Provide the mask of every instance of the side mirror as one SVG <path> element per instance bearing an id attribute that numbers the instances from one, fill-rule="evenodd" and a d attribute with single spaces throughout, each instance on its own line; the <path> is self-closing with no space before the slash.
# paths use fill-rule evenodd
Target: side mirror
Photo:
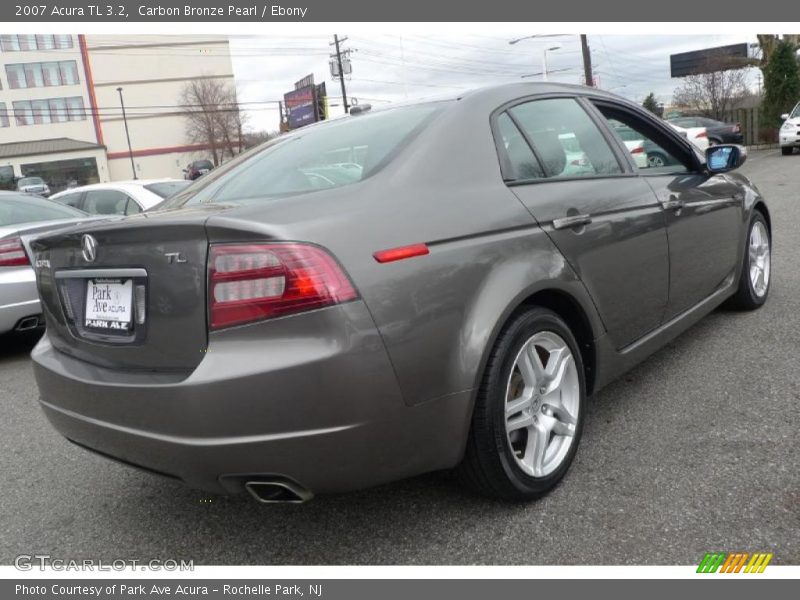
<path id="1" fill-rule="evenodd" d="M 747 152 L 745 147 L 738 145 L 730 144 L 728 145 L 718 145 L 707 148 L 705 152 L 707 171 L 712 174 L 727 172 L 738 168 L 743 165 L 747 157 Z"/>
<path id="2" fill-rule="evenodd" d="M 784 113 L 786 114 L 782 114 L 780 118 L 785 121 L 786 120 L 788 120 L 790 116 L 788 113 Z"/>

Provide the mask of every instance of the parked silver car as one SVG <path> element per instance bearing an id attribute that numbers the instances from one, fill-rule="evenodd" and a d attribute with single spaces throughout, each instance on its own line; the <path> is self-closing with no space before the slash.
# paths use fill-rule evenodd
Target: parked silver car
<path id="1" fill-rule="evenodd" d="M 30 260 L 31 254 L 29 244 L 33 236 L 78 222 L 85 221 L 88 215 L 82 211 L 31 195 L 0 191 L 0 334 L 13 330 L 22 331 L 44 326 L 33 267 Z"/>
<path id="2" fill-rule="evenodd" d="M 446 100 L 359 114 L 304 128 L 257 147 L 209 173 L 157 210 L 38 238 L 33 245 L 48 332 L 32 353 L 43 408 L 51 423 L 70 440 L 104 455 L 216 492 L 249 492 L 262 501 L 304 501 L 314 493 L 351 490 L 433 470 L 459 466 L 463 480 L 483 493 L 510 499 L 538 498 L 562 479 L 578 449 L 588 397 L 727 300 L 741 309 L 756 309 L 766 301 L 770 283 L 770 214 L 755 185 L 733 170 L 746 160 L 745 148 L 721 144 L 702 153 L 668 125 L 637 106 L 608 93 L 577 86 L 537 83 L 495 87 Z M 627 126 L 670 159 L 660 166 L 637 163 L 615 129 Z M 570 166 L 564 139 L 582 167 Z"/>
<path id="3" fill-rule="evenodd" d="M 50 196 L 51 191 L 48 185 L 41 177 L 35 176 L 23 177 L 17 183 L 17 191 L 24 193 L 30 193 L 42 196 Z"/>

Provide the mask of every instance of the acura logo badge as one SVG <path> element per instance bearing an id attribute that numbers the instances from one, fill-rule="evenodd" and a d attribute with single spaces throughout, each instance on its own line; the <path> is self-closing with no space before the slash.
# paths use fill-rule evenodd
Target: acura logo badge
<path id="1" fill-rule="evenodd" d="M 96 258 L 97 242 L 95 238 L 88 234 L 84 234 L 81 241 L 82 249 L 82 255 L 85 261 L 89 262 L 93 262 Z"/>

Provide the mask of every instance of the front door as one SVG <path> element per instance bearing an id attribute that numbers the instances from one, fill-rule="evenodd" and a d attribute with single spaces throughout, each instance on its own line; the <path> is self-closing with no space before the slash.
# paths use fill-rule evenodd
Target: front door
<path id="1" fill-rule="evenodd" d="M 727 174 L 706 175 L 697 151 L 666 126 L 651 122 L 649 118 L 626 108 L 600 102 L 596 106 L 622 140 L 628 139 L 632 130 L 643 140 L 648 161 L 639 165 L 639 172 L 652 188 L 664 212 L 669 244 L 670 270 L 670 289 L 664 320 L 669 320 L 697 304 L 729 282 L 737 270 L 744 209 L 740 189 Z"/>

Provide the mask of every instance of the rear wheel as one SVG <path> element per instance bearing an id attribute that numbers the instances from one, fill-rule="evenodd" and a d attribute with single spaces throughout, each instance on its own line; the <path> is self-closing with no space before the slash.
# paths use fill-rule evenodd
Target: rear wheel
<path id="1" fill-rule="evenodd" d="M 790 146 L 788 147 L 781 147 L 781 151 L 783 156 L 791 155 L 793 152 L 794 148 Z"/>
<path id="2" fill-rule="evenodd" d="M 465 458 L 459 470 L 463 481 L 483 494 L 513 500 L 534 499 L 548 492 L 563 478 L 574 457 L 582 431 L 585 397 L 585 386 L 583 365 L 576 341 L 565 322 L 552 311 L 537 307 L 519 315 L 505 328 L 492 351 L 477 398 Z"/>
<path id="3" fill-rule="evenodd" d="M 753 310 L 763 305 L 768 295 L 771 276 L 771 240 L 765 218 L 756 210 L 751 218 L 738 289 L 735 295 L 731 299 L 731 306 L 743 310 Z"/>
<path id="4" fill-rule="evenodd" d="M 648 163 L 649 167 L 655 168 L 662 167 L 666 166 L 667 161 L 665 156 L 657 152 L 649 152 L 648 155 Z"/>

